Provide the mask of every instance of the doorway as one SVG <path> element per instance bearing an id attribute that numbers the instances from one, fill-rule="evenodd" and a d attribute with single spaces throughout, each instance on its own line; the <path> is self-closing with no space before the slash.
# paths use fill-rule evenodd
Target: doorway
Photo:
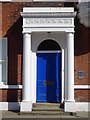
<path id="1" fill-rule="evenodd" d="M 36 93 L 36 101 L 39 102 L 49 102 L 54 103 L 61 102 L 61 49 L 57 42 L 53 40 L 46 40 L 41 43 L 40 44 L 38 48 L 37 57 L 37 76 Z"/>

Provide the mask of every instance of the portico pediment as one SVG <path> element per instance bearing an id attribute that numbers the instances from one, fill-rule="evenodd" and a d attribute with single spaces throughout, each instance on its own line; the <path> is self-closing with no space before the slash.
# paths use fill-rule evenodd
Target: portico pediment
<path id="1" fill-rule="evenodd" d="M 38 8 L 23 8 L 23 12 L 21 14 L 23 18 L 23 27 L 26 28 L 31 28 L 35 27 L 33 28 L 37 27 L 35 28 L 40 27 L 38 28 L 42 27 L 46 28 L 47 26 L 47 28 L 52 27 L 65 27 L 63 28 L 68 27 L 72 27 L 73 29 L 74 25 L 74 18 L 76 14 L 74 11 L 74 8 L 70 7 L 72 8 L 63 7 L 59 8 L 53 8 L 47 7 L 45 8 L 42 7 Z"/>

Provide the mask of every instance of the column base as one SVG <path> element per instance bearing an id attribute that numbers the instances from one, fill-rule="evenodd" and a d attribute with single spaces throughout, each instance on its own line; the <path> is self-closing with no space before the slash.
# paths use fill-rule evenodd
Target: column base
<path id="1" fill-rule="evenodd" d="M 20 105 L 20 112 L 28 112 L 32 111 L 32 102 L 30 101 L 22 101 Z"/>
<path id="2" fill-rule="evenodd" d="M 68 100 L 64 102 L 64 111 L 67 112 L 76 112 L 76 105 L 75 101 L 70 101 Z"/>
<path id="3" fill-rule="evenodd" d="M 75 102 L 75 100 L 67 100 L 66 98 L 65 102 Z"/>

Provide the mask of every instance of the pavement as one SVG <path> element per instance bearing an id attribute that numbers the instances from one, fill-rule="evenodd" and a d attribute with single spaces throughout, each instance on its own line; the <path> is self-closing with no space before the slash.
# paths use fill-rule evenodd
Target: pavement
<path id="1" fill-rule="evenodd" d="M 10 111 L 1 111 L 2 114 L 1 115 L 2 119 L 1 117 L 1 120 L 90 120 L 90 112 L 86 112 L 84 111 L 82 112 L 78 111 L 77 110 L 76 115 L 66 115 L 68 114 L 64 115 L 60 114 L 61 115 L 35 115 L 29 114 L 31 115 L 27 114 L 19 114 L 18 112 Z"/>

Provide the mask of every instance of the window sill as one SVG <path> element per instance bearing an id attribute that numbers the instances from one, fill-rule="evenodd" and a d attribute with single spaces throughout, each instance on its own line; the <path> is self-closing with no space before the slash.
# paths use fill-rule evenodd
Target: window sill
<path id="1" fill-rule="evenodd" d="M 22 89 L 22 85 L 6 85 L 2 83 L 0 83 L 0 89 Z"/>
<path id="2" fill-rule="evenodd" d="M 12 0 L 0 0 L 0 2 L 12 2 Z"/>

